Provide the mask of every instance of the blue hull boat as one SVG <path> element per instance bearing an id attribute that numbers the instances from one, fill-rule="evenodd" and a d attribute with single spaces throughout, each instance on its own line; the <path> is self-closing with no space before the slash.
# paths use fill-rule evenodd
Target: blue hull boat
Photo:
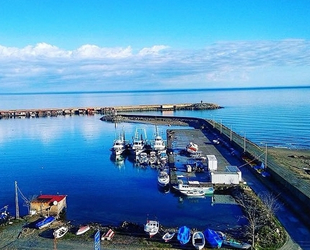
<path id="1" fill-rule="evenodd" d="M 205 238 L 209 245 L 213 248 L 220 248 L 222 246 L 223 240 L 216 232 L 210 229 L 206 229 L 204 232 L 204 234 Z"/>
<path id="2" fill-rule="evenodd" d="M 180 227 L 178 231 L 177 238 L 182 245 L 183 245 L 189 242 L 191 236 L 190 231 L 191 230 L 187 227 L 185 226 L 181 226 L 183 227 Z"/>
<path id="3" fill-rule="evenodd" d="M 41 229 L 48 226 L 55 221 L 55 217 L 51 216 L 49 216 L 40 221 L 35 224 L 35 227 L 39 229 Z"/>

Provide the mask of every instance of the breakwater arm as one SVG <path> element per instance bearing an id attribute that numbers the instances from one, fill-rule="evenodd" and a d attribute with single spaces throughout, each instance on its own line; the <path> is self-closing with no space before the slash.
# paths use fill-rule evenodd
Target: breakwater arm
<path id="1" fill-rule="evenodd" d="M 67 115 L 91 115 L 95 114 L 112 115 L 116 114 L 119 112 L 135 112 L 160 111 L 164 111 L 187 110 L 197 110 L 218 109 L 223 107 L 216 104 L 200 102 L 201 103 L 193 103 L 171 104 L 164 104 L 142 105 L 116 106 L 112 107 L 94 107 L 76 108 L 56 108 L 34 109 L 27 109 L 5 110 L 0 110 L 0 118 L 20 118 L 24 117 L 29 118 L 56 116 Z"/>

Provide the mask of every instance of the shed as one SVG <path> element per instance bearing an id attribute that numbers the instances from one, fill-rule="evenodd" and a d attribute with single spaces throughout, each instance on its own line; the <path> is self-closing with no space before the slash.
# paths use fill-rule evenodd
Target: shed
<path id="1" fill-rule="evenodd" d="M 216 171 L 217 169 L 217 160 L 215 156 L 216 155 L 207 155 L 208 165 L 209 172 L 210 171 Z"/>
<path id="2" fill-rule="evenodd" d="M 237 166 L 226 166 L 226 171 L 232 173 L 237 173 L 239 177 L 239 182 L 243 181 L 242 180 L 242 174 L 240 170 Z"/>
<path id="3" fill-rule="evenodd" d="M 58 216 L 63 209 L 67 207 L 66 200 L 67 195 L 40 195 L 33 199 L 30 203 L 30 209 L 31 213 L 38 213 L 45 216 L 51 215 L 54 216 Z"/>

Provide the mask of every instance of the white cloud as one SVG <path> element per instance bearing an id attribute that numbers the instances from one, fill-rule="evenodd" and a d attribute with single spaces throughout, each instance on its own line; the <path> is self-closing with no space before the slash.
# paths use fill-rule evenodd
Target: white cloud
<path id="1" fill-rule="evenodd" d="M 120 47 L 109 48 L 86 44 L 75 50 L 64 50 L 50 44 L 40 43 L 22 48 L 0 46 L 0 92 L 60 91 L 107 90 L 123 89 L 127 90 L 140 89 L 191 88 L 222 87 L 257 86 L 261 84 L 270 85 L 298 85 L 309 84 L 310 74 L 310 41 L 304 40 L 282 40 L 280 41 L 257 41 L 219 42 L 198 50 L 188 50 L 174 49 L 164 45 L 159 45 L 134 51 L 130 46 L 124 48 Z"/>

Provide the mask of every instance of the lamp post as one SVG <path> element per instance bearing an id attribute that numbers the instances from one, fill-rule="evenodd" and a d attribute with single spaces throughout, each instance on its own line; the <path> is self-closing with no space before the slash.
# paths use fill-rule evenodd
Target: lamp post
<path id="1" fill-rule="evenodd" d="M 230 141 L 232 141 L 233 137 L 232 139 L 233 134 L 232 129 L 232 124 L 230 127 Z"/>

